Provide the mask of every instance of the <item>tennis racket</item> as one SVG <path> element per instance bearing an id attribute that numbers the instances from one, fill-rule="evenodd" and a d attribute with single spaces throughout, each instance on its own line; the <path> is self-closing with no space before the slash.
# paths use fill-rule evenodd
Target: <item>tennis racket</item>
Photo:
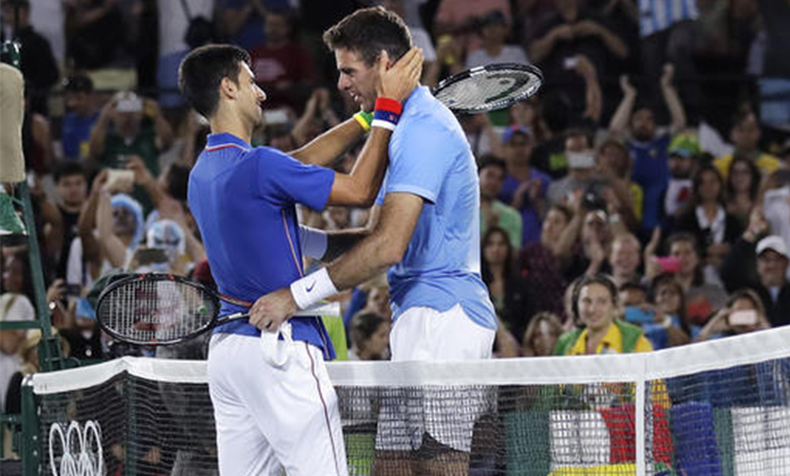
<path id="1" fill-rule="evenodd" d="M 134 274 L 112 283 L 100 294 L 95 308 L 100 327 L 115 339 L 132 344 L 151 346 L 171 345 L 185 341 L 221 324 L 250 317 L 248 313 L 237 313 L 219 318 L 220 300 L 238 304 L 230 298 L 223 297 L 201 284 L 176 275 L 154 273 L 150 274 Z M 339 315 L 339 303 L 320 305 L 296 312 L 297 316 Z"/>
<path id="2" fill-rule="evenodd" d="M 479 113 L 506 108 L 517 102 L 532 96 L 537 92 L 543 83 L 543 74 L 537 67 L 528 64 L 508 63 L 503 63 L 473 68 L 442 80 L 433 91 L 434 96 L 454 112 L 470 114 Z"/>

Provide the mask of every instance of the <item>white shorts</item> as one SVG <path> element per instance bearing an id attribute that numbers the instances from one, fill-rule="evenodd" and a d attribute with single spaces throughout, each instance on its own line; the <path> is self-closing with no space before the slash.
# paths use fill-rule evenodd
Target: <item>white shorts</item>
<path id="1" fill-rule="evenodd" d="M 426 434 L 441 444 L 458 451 L 470 452 L 474 423 L 482 413 L 495 405 L 496 394 L 487 387 L 455 387 L 396 388 L 382 390 L 376 445 L 377 450 L 416 451 L 422 446 Z M 410 308 L 399 316 L 392 329 L 390 337 L 392 361 L 467 360 L 491 358 L 495 331 L 476 324 L 467 315 L 459 304 L 444 312 L 425 307 Z"/>
<path id="2" fill-rule="evenodd" d="M 263 346 L 261 338 L 232 334 L 217 334 L 212 337 L 208 360 L 209 391 L 215 412 L 219 469 L 222 476 L 280 476 L 284 469 L 289 476 L 311 476 L 318 475 L 347 476 L 346 457 L 336 393 L 328 377 L 321 350 L 303 341 L 278 341 L 275 348 Z M 273 365 L 273 360 L 282 355 L 289 356 L 282 365 Z"/>

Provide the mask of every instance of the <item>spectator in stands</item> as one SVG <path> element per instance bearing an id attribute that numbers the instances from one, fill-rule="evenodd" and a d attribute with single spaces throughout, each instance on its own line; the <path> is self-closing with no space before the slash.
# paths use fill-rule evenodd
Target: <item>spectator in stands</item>
<path id="1" fill-rule="evenodd" d="M 712 276 L 718 276 L 718 271 L 730 248 L 730 244 L 735 242 L 743 232 L 744 228 L 738 218 L 726 211 L 724 196 L 724 183 L 716 168 L 711 165 L 702 165 L 694 175 L 693 183 L 692 196 L 687 208 L 677 219 L 671 227 L 671 231 L 686 232 L 693 234 L 696 238 L 697 243 L 703 247 L 705 251 L 706 272 L 709 281 L 713 281 Z"/>
<path id="2" fill-rule="evenodd" d="M 660 100 L 659 88 L 663 91 L 664 85 L 662 81 L 657 85 L 655 79 L 662 76 L 661 66 L 669 62 L 677 67 L 679 77 L 684 88 L 683 100 L 697 108 L 701 99 L 696 76 L 695 61 L 692 55 L 697 26 L 695 21 L 699 16 L 696 0 L 638 0 L 642 73 L 644 80 L 643 93 L 648 104 L 657 104 Z"/>
<path id="3" fill-rule="evenodd" d="M 25 166 L 27 171 L 33 171 L 40 177 L 50 174 L 55 160 L 54 143 L 51 131 L 51 123 L 44 114 L 37 113 L 32 110 L 32 103 L 30 99 L 31 90 L 26 90 L 25 111 L 22 127 L 22 137 L 23 153 L 25 157 Z"/>
<path id="4" fill-rule="evenodd" d="M 128 37 L 128 32 L 119 2 L 113 1 L 72 0 L 64 3 L 66 10 L 65 26 L 66 32 L 67 56 L 73 63 L 74 68 L 78 70 L 93 70 L 107 67 L 114 62 L 124 46 Z"/>
<path id="5" fill-rule="evenodd" d="M 624 322 L 618 319 L 618 292 L 613 282 L 604 276 L 586 276 L 574 286 L 573 295 L 574 314 L 578 317 L 579 328 L 565 333 L 560 337 L 554 350 L 554 355 L 587 355 L 652 351 L 653 347 L 646 338 L 643 330 L 636 326 Z"/>
<path id="6" fill-rule="evenodd" d="M 316 82 L 316 76 L 314 70 L 314 61 L 308 50 L 294 40 L 294 12 L 286 9 L 272 9 L 267 10 L 265 20 L 266 42 L 250 51 L 252 72 L 254 72 L 256 83 L 266 92 L 268 109 L 287 106 L 296 111 L 301 110 Z"/>
<path id="7" fill-rule="evenodd" d="M 475 157 L 481 157 L 487 154 L 494 154 L 504 158 L 504 149 L 500 135 L 493 126 L 487 114 L 463 114 L 457 117 L 467 137 L 467 140 Z"/>
<path id="8" fill-rule="evenodd" d="M 611 217 L 616 217 L 621 220 L 627 229 L 634 232 L 638 231 L 641 223 L 644 200 L 644 194 L 642 188 L 637 184 L 631 181 L 632 164 L 628 149 L 619 141 L 612 139 L 608 139 L 599 146 L 595 159 L 597 171 L 602 179 L 601 197 L 607 202 L 607 210 Z"/>
<path id="9" fill-rule="evenodd" d="M 633 282 L 637 283 L 641 281 L 641 275 L 639 271 L 641 260 L 642 251 L 640 242 L 633 234 L 628 233 L 616 235 L 613 241 L 609 257 L 609 262 L 611 266 L 611 272 L 612 280 L 619 288 L 627 283 Z"/>
<path id="10" fill-rule="evenodd" d="M 490 227 L 481 240 L 481 274 L 483 281 L 488 287 L 490 297 L 498 316 L 512 335 L 522 335 L 530 317 L 527 313 L 526 287 L 523 278 L 516 273 L 513 249 L 506 231 L 497 227 Z"/>
<path id="11" fill-rule="evenodd" d="M 752 289 L 742 289 L 733 293 L 727 301 L 727 305 L 716 313 L 702 329 L 695 339 L 695 343 L 708 340 L 731 336 L 767 329 L 771 327 L 766 316 L 765 309 L 759 296 Z"/>
<path id="12" fill-rule="evenodd" d="M 522 46 L 505 44 L 510 32 L 507 20 L 503 12 L 498 10 L 492 10 L 480 19 L 480 28 L 481 44 L 479 48 L 470 51 L 466 59 L 466 69 L 498 63 L 512 63 L 525 64 L 529 62 Z"/>
<path id="13" fill-rule="evenodd" d="M 537 145 L 551 137 L 551 132 L 546 123 L 543 113 L 543 103 L 538 95 L 516 103 L 510 107 L 510 123 L 518 126 L 522 126 L 529 130 L 532 134 Z"/>
<path id="14" fill-rule="evenodd" d="M 628 47 L 619 36 L 611 30 L 604 19 L 583 8 L 584 4 L 581 0 L 561 0 L 556 3 L 557 13 L 547 18 L 538 26 L 529 51 L 529 58 L 541 66 L 546 79 L 545 93 L 549 94 L 553 91 L 561 89 L 568 92 L 573 117 L 582 117 L 585 103 L 584 89 L 578 75 L 574 70 L 577 55 L 583 55 L 598 68 L 598 78 L 604 78 L 612 74 L 606 66 L 619 59 L 624 59 L 628 54 Z"/>
<path id="15" fill-rule="evenodd" d="M 389 337 L 391 324 L 388 318 L 372 312 L 359 312 L 352 318 L 350 334 L 352 347 L 349 351 L 349 360 L 389 360 Z"/>
<path id="16" fill-rule="evenodd" d="M 28 265 L 28 257 L 26 251 L 16 251 L 3 257 L 2 288 L 2 294 L 0 294 L 0 320 L 5 322 L 34 320 L 36 316 L 34 308 L 29 296 L 32 296 L 32 283 Z M 0 330 L 0 409 L 5 409 L 5 397 L 12 376 L 20 367 L 22 362 L 17 353 L 25 339 L 25 330 Z"/>
<path id="17" fill-rule="evenodd" d="M 781 163 L 775 156 L 765 153 L 758 148 L 762 132 L 758 119 L 754 112 L 745 109 L 735 117 L 730 133 L 730 138 L 735 148 L 733 152 L 716 159 L 715 164 L 722 176 L 727 179 L 730 165 L 734 157 L 739 156 L 751 161 L 757 166 L 763 175 L 767 175 L 780 168 Z"/>
<path id="18" fill-rule="evenodd" d="M 19 355 L 21 362 L 19 370 L 12 375 L 5 396 L 5 404 L 3 411 L 9 414 L 22 414 L 21 395 L 21 387 L 24 378 L 40 371 L 40 365 L 38 355 L 38 345 L 41 339 L 41 329 L 30 329 L 23 335 L 25 336 L 19 347 Z M 62 353 L 65 357 L 70 355 L 70 346 L 61 338 L 57 340 L 60 344 Z M 58 338 L 58 330 L 52 327 L 52 332 L 55 338 Z"/>
<path id="19" fill-rule="evenodd" d="M 751 212 L 756 204 L 761 181 L 761 174 L 754 162 L 739 156 L 734 158 L 730 165 L 728 176 L 725 187 L 726 206 L 727 212 L 736 218 L 741 224 L 744 229 L 748 223 Z"/>
<path id="20" fill-rule="evenodd" d="M 565 156 L 568 164 L 569 172 L 566 177 L 551 184 L 547 193 L 548 203 L 552 205 L 562 203 L 567 204 L 571 200 L 571 196 L 580 194 L 595 180 L 595 157 L 591 145 L 591 141 L 587 133 L 578 129 L 568 131 L 565 140 Z"/>
<path id="21" fill-rule="evenodd" d="M 58 252 L 58 259 L 55 271 L 55 277 L 66 278 L 66 269 L 72 242 L 78 235 L 78 221 L 82 208 L 88 198 L 88 182 L 87 175 L 82 165 L 78 162 L 62 162 L 55 168 L 54 179 L 60 200 L 57 204 L 57 209 L 60 215 L 60 229 L 62 236 L 60 240 L 61 246 Z"/>
<path id="22" fill-rule="evenodd" d="M 555 314 L 548 312 L 542 312 L 533 316 L 523 335 L 521 343 L 521 355 L 527 357 L 536 357 L 551 356 L 558 340 L 563 331 L 560 318 Z"/>
<path id="23" fill-rule="evenodd" d="M 688 325 L 685 312 L 686 307 L 685 298 L 685 294 L 682 287 L 675 277 L 673 273 L 662 273 L 655 278 L 652 282 L 651 289 L 651 300 L 656 310 L 660 312 L 669 319 L 672 328 L 676 329 L 679 332 L 672 332 L 668 333 L 667 347 L 672 347 L 689 343 L 691 338 L 697 335 L 701 328 L 700 326 Z"/>
<path id="24" fill-rule="evenodd" d="M 534 138 L 529 130 L 522 126 L 509 126 L 503 133 L 502 138 L 507 166 L 507 173 L 498 196 L 502 202 L 508 204 L 520 212 L 523 225 L 522 238 L 519 246 L 538 241 L 540 237 L 541 222 L 545 211 L 545 199 L 552 182 L 549 176 L 530 165 L 531 156 L 534 145 Z"/>
<path id="25" fill-rule="evenodd" d="M 78 74 L 67 77 L 63 83 L 64 100 L 66 111 L 62 119 L 61 130 L 61 140 L 64 159 L 68 161 L 86 161 L 89 156 L 89 143 L 91 130 L 99 115 L 97 111 L 93 91 L 93 82 L 88 76 Z"/>
<path id="26" fill-rule="evenodd" d="M 564 233 L 572 219 L 573 212 L 564 205 L 556 205 L 550 207 L 542 224 L 541 237 L 539 242 L 531 243 L 524 246 L 519 257 L 519 263 L 520 273 L 526 282 L 528 315 L 532 315 L 544 311 L 551 312 L 560 315 L 564 315 L 563 294 L 567 284 L 563 268 L 570 258 L 570 244 L 566 247 L 562 247 Z M 568 238 L 564 241 L 573 241 Z"/>
<path id="27" fill-rule="evenodd" d="M 752 215 L 749 227 L 735 244 L 722 269 L 722 278 L 728 290 L 733 291 L 743 288 L 753 289 L 760 297 L 771 325 L 775 327 L 790 324 L 790 284 L 786 278 L 789 261 L 786 243 L 779 237 L 774 235 L 757 240 L 759 236 L 764 235 L 767 230 L 767 224 L 760 216 L 759 211 L 755 211 Z"/>
<path id="28" fill-rule="evenodd" d="M 168 149 L 173 142 L 173 132 L 171 127 L 162 115 L 157 103 L 150 99 L 140 97 L 134 93 L 126 91 L 116 94 L 103 108 L 93 128 L 90 138 L 90 156 L 92 161 L 103 168 L 124 168 L 129 156 L 139 156 L 154 177 L 158 176 L 160 171 L 159 160 L 160 152 Z"/>
<path id="29" fill-rule="evenodd" d="M 761 99 L 760 110 L 764 123 L 774 126 L 786 126 L 790 121 L 790 66 L 785 58 L 790 48 L 790 39 L 787 34 L 787 26 L 790 22 L 790 5 L 786 2 L 779 2 L 768 0 L 758 0 L 762 22 L 766 30 L 766 45 L 762 73 L 759 83 Z"/>
<path id="30" fill-rule="evenodd" d="M 668 148 L 668 163 L 670 176 L 664 200 L 664 213 L 670 220 L 676 217 L 685 210 L 691 198 L 693 185 L 692 177 L 696 171 L 697 162 L 702 151 L 698 139 L 689 133 L 680 133 L 673 138 Z"/>
<path id="31" fill-rule="evenodd" d="M 277 2 L 258 0 L 219 0 L 216 5 L 220 30 L 223 36 L 227 38 L 229 42 L 237 45 L 247 50 L 252 50 L 262 45 L 269 40 L 269 35 L 267 17 L 271 11 L 266 4 L 274 4 L 287 5 L 289 2 Z"/>
<path id="32" fill-rule="evenodd" d="M 507 171 L 506 162 L 492 155 L 487 155 L 481 158 L 478 170 L 480 189 L 480 216 L 481 236 L 485 235 L 488 229 L 495 226 L 501 228 L 507 232 L 511 247 L 516 250 L 522 246 L 522 217 L 516 209 L 498 200 L 497 197 L 501 190 Z"/>
<path id="33" fill-rule="evenodd" d="M 689 324 L 703 325 L 712 314 L 712 313 L 723 306 L 727 300 L 727 295 L 718 282 L 714 283 L 707 280 L 695 235 L 688 233 L 675 233 L 667 239 L 669 255 L 679 260 L 679 271 L 674 275 L 683 288 L 686 299 L 686 314 Z M 649 253 L 649 244 L 646 248 L 646 254 Z"/>
<path id="34" fill-rule="evenodd" d="M 2 8 L 2 40 L 17 39 L 21 47 L 20 57 L 21 69 L 26 85 L 26 94 L 30 97 L 32 111 L 46 116 L 48 96 L 51 89 L 57 82 L 59 77 L 59 69 L 48 40 L 34 29 L 30 22 L 30 0 L 3 0 L 0 4 Z M 13 36 L 7 34 L 10 30 Z"/>
<path id="35" fill-rule="evenodd" d="M 666 65 L 661 76 L 661 87 L 664 100 L 670 112 L 671 120 L 668 133 L 657 130 L 654 110 L 645 106 L 635 108 L 637 92 L 625 75 L 620 80 L 623 98 L 609 124 L 609 132 L 616 137 L 625 139 L 634 161 L 632 179 L 643 188 L 645 205 L 642 223 L 643 232 L 648 232 L 659 225 L 662 212 L 662 197 L 667 187 L 669 179 L 669 169 L 667 151 L 671 136 L 682 130 L 686 125 L 686 119 L 682 104 L 672 83 L 674 68 L 670 65 Z"/>
<path id="36" fill-rule="evenodd" d="M 512 17 L 510 3 L 506 0 L 491 0 L 484 2 L 472 2 L 465 0 L 440 0 L 434 21 L 432 31 L 441 47 L 441 43 L 446 40 L 446 35 L 452 35 L 459 46 L 462 54 L 478 48 L 480 44 L 479 34 L 480 20 L 492 11 L 500 11 L 506 20 L 508 27 L 512 24 Z M 455 59 L 463 65 L 463 59 L 460 55 Z"/>

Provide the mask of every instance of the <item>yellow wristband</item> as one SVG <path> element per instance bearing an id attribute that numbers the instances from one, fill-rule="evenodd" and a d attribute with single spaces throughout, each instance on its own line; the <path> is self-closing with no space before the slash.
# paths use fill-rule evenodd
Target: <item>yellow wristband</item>
<path id="1" fill-rule="evenodd" d="M 371 128 L 371 124 L 370 122 L 365 116 L 362 112 L 358 112 L 352 117 L 358 122 L 365 132 L 368 132 Z"/>

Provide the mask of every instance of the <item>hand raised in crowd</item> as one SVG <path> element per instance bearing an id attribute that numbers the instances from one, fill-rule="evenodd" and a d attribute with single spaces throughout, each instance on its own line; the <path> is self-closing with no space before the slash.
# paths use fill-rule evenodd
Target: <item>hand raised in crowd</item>
<path id="1" fill-rule="evenodd" d="M 91 187 L 91 195 L 97 195 L 103 192 L 105 186 L 108 180 L 109 173 L 109 169 L 102 169 L 94 178 Z"/>
<path id="2" fill-rule="evenodd" d="M 637 91 L 635 87 L 631 83 L 627 75 L 620 75 L 620 86 L 624 96 L 633 97 L 637 96 Z"/>
<path id="3" fill-rule="evenodd" d="M 760 237 L 768 233 L 769 231 L 769 225 L 764 215 L 762 206 L 760 205 L 755 206 L 750 214 L 749 222 L 746 230 L 742 236 L 745 241 L 753 243 Z"/>
<path id="4" fill-rule="evenodd" d="M 560 25 L 551 30 L 550 35 L 553 35 L 555 41 L 563 40 L 566 41 L 571 41 L 574 37 L 574 30 L 571 26 L 567 25 Z"/>
<path id="5" fill-rule="evenodd" d="M 590 75 L 594 76 L 596 73 L 595 67 L 591 61 L 584 55 L 579 54 L 572 57 L 575 59 L 575 63 L 572 69 L 578 74 L 583 77 L 589 77 Z"/>
<path id="6" fill-rule="evenodd" d="M 149 184 L 155 181 L 155 180 L 146 166 L 142 158 L 137 155 L 128 155 L 126 158 L 126 169 L 131 170 L 134 174 L 134 181 L 136 184 L 143 185 Z"/>
<path id="7" fill-rule="evenodd" d="M 660 80 L 661 87 L 665 89 L 674 87 L 672 82 L 674 75 L 675 70 L 673 64 L 668 63 L 663 66 L 662 74 Z"/>
<path id="8" fill-rule="evenodd" d="M 387 97 L 402 102 L 406 99 L 417 86 L 422 72 L 423 58 L 422 50 L 418 48 L 412 48 L 390 67 L 387 67 L 391 61 L 387 53 L 383 49 L 377 60 L 376 64 L 379 74 L 379 79 L 376 86 L 376 90 L 379 97 Z"/>
<path id="9" fill-rule="evenodd" d="M 599 35 L 602 27 L 597 23 L 591 20 L 582 20 L 571 27 L 574 36 L 579 37 Z"/>
<path id="10" fill-rule="evenodd" d="M 651 281 L 657 276 L 662 273 L 662 268 L 656 257 L 661 238 L 661 231 L 660 227 L 656 227 L 651 235 L 651 239 L 645 247 L 644 251 L 645 275 L 648 280 Z"/>

